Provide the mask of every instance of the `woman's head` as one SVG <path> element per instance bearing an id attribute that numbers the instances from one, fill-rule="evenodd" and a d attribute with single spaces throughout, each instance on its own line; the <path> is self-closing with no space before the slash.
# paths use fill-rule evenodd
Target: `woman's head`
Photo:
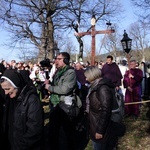
<path id="1" fill-rule="evenodd" d="M 3 83 L 1 80 L 1 86 L 5 93 L 6 96 L 7 94 L 10 98 L 14 98 L 17 97 L 19 90 L 19 89 L 14 87 L 10 82 L 5 79 L 4 78 Z"/>
<path id="2" fill-rule="evenodd" d="M 10 97 L 11 98 L 15 98 L 18 94 L 23 88 L 25 85 L 24 81 L 21 74 L 14 70 L 6 70 L 3 74 L 1 78 L 1 86 L 5 92 L 5 95 L 9 95 Z"/>
<path id="3" fill-rule="evenodd" d="M 84 74 L 86 78 L 87 81 L 91 82 L 101 77 L 101 71 L 98 67 L 94 66 L 90 66 L 92 67 L 88 67 L 85 72 Z"/>

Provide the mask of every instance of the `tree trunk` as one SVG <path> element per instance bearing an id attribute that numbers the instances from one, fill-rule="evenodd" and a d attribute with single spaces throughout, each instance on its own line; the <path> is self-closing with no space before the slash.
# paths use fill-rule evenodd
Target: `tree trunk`
<path id="1" fill-rule="evenodd" d="M 51 61 L 54 57 L 54 47 L 53 49 L 54 45 L 54 28 L 53 23 L 50 15 L 49 17 L 48 15 L 47 19 L 47 23 L 43 25 L 42 29 L 41 42 L 40 46 L 39 47 L 39 53 L 38 60 L 47 59 L 48 57 Z"/>
<path id="2" fill-rule="evenodd" d="M 55 55 L 54 50 L 54 28 L 53 24 L 52 19 L 49 15 L 47 18 L 47 23 L 48 21 L 47 26 L 47 36 L 48 34 L 47 38 L 48 44 L 47 42 L 48 46 L 47 44 L 47 49 L 46 49 L 48 53 L 47 57 L 51 60 L 54 59 L 54 53 Z"/>

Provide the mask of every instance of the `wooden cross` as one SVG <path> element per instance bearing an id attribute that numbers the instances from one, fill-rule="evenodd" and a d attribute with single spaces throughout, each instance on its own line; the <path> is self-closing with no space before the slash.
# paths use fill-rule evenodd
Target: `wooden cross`
<path id="1" fill-rule="evenodd" d="M 113 29 L 102 30 L 96 31 L 95 26 L 96 25 L 92 25 L 90 29 L 91 31 L 88 30 L 87 32 L 76 32 L 75 35 L 81 37 L 87 35 L 91 35 L 92 37 L 92 39 L 91 46 L 92 44 L 91 49 L 91 65 L 94 65 L 95 59 L 95 46 L 96 48 L 95 43 L 95 38 L 96 34 L 108 34 L 113 33 L 116 31 Z"/>

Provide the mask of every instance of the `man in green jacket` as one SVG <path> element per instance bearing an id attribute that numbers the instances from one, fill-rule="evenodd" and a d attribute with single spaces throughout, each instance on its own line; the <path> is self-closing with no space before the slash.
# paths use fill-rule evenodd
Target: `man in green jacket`
<path id="1" fill-rule="evenodd" d="M 55 64 L 57 69 L 56 73 L 54 74 L 52 83 L 48 83 L 48 81 L 45 82 L 45 88 L 49 91 L 50 95 L 50 120 L 49 133 L 49 137 L 50 149 L 55 150 L 59 150 L 60 143 L 59 145 L 58 142 L 59 144 L 60 134 L 59 134 L 61 127 L 62 127 L 66 137 L 67 142 L 67 146 L 66 149 L 71 150 L 69 149 L 74 150 L 76 145 L 75 138 L 75 127 L 74 123 L 62 109 L 60 108 L 59 103 L 64 100 L 65 96 L 72 94 L 76 86 L 76 74 L 74 70 L 69 66 L 70 56 L 67 52 L 62 52 L 58 54 L 55 60 Z M 63 139 L 60 140 L 63 141 Z"/>

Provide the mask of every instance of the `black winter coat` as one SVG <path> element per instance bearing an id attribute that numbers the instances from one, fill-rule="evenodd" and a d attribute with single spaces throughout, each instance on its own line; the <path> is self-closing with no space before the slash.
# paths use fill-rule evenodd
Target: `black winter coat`
<path id="1" fill-rule="evenodd" d="M 93 141 L 97 142 L 101 142 L 106 143 L 108 139 L 109 135 L 109 131 L 111 130 L 111 115 L 113 100 L 113 95 L 114 85 L 109 80 L 103 79 L 98 79 L 91 85 L 88 96 L 89 102 L 89 114 L 90 132 L 90 136 Z M 95 134 L 98 133 L 103 135 L 103 138 L 100 140 L 95 139 Z"/>
<path id="2" fill-rule="evenodd" d="M 6 149 L 17 150 L 40 150 L 41 148 L 41 141 L 43 133 L 43 110 L 41 102 L 39 99 L 38 95 L 37 95 L 35 87 L 31 86 L 32 85 L 29 85 L 25 86 L 20 94 L 17 99 L 7 99 L 5 105 L 5 114 L 3 124 L 4 130 L 4 134 L 9 140 L 10 145 L 11 146 Z M 8 114 L 11 112 L 9 108 L 11 107 L 10 105 L 13 100 L 13 104 L 14 110 L 13 108 L 12 114 Z M 10 121 L 12 121 L 12 126 L 10 122 Z M 10 117 L 7 116 L 12 116 L 10 120 Z M 8 142 L 6 146 L 4 147 L 8 146 Z M 7 143 L 6 138 L 4 144 L 6 141 Z M 9 129 L 8 127 L 9 124 Z"/>
<path id="3" fill-rule="evenodd" d="M 0 87 L 0 141 L 2 141 L 3 137 L 2 136 L 3 132 L 2 128 L 3 114 L 4 114 L 3 109 L 4 111 L 3 107 L 5 99 L 5 93 L 3 89 L 1 88 L 1 84 Z"/>

